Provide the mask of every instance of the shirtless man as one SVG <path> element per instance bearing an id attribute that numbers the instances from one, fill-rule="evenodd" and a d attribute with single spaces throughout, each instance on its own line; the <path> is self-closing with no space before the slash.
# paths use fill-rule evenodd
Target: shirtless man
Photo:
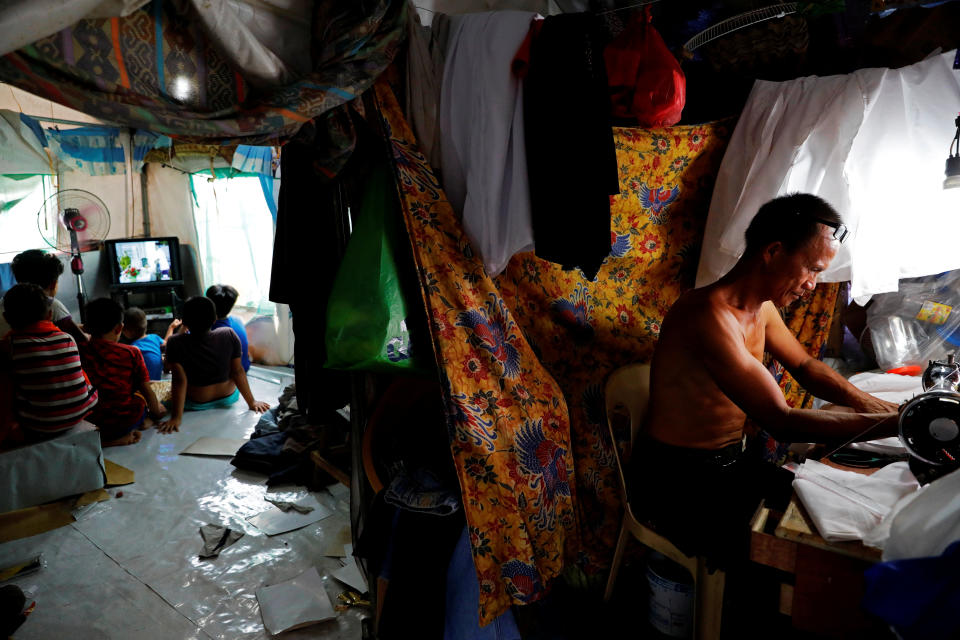
<path id="1" fill-rule="evenodd" d="M 776 308 L 792 304 L 814 289 L 817 279 L 835 256 L 845 231 L 839 216 L 823 199 L 807 194 L 795 194 L 771 200 L 761 208 L 746 232 L 747 248 L 731 272 L 713 284 L 683 294 L 665 317 L 651 369 L 651 399 L 642 440 L 631 465 L 631 488 L 639 507 L 686 551 L 712 556 L 738 555 L 746 530 L 746 522 L 762 498 L 789 495 L 789 472 L 748 460 L 742 453 L 743 428 L 747 418 L 780 440 L 791 442 L 829 442 L 838 444 L 862 435 L 865 440 L 897 434 L 897 407 L 858 390 L 828 366 L 808 355 L 783 322 Z M 842 412 L 796 409 L 788 406 L 776 381 L 762 363 L 764 350 L 770 353 L 808 390 L 820 398 L 850 409 Z M 717 524 L 716 529 L 702 527 L 704 522 Z"/>

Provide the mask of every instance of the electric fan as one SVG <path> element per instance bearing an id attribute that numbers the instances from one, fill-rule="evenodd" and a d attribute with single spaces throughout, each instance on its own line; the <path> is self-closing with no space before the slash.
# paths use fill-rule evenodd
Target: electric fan
<path id="1" fill-rule="evenodd" d="M 77 282 L 77 296 L 81 317 L 81 322 L 85 320 L 85 296 L 82 277 L 84 270 L 81 252 L 97 249 L 100 243 L 108 235 L 110 227 L 110 217 L 106 206 L 101 199 L 88 191 L 77 189 L 68 189 L 56 192 L 45 200 L 38 212 L 37 219 L 38 230 L 48 245 L 57 250 L 71 256 L 70 266 Z"/>

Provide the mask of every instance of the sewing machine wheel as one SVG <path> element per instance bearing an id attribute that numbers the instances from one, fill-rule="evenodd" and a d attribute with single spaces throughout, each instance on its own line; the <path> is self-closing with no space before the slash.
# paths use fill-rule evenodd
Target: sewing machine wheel
<path id="1" fill-rule="evenodd" d="M 900 439 L 911 455 L 929 464 L 951 467 L 960 467 L 960 394 L 945 391 L 926 393 L 911 400 L 901 411 L 899 422 Z"/>

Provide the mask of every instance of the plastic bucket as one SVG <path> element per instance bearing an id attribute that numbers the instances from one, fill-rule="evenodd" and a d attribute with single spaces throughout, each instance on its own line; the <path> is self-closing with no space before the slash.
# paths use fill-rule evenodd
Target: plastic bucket
<path id="1" fill-rule="evenodd" d="M 650 591 L 648 607 L 648 618 L 651 625 L 662 634 L 677 638 L 688 638 L 692 636 L 694 605 L 694 587 L 692 578 L 687 570 L 673 562 L 661 554 L 652 552 L 649 558 L 646 575 Z"/>

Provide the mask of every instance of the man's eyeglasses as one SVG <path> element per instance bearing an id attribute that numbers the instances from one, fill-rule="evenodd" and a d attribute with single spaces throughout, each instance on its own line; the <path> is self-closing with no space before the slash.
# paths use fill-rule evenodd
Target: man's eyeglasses
<path id="1" fill-rule="evenodd" d="M 832 237 L 842 244 L 849 234 L 849 230 L 847 226 L 841 222 L 841 223 L 829 221 L 818 217 L 812 219 L 835 230 L 833 231 Z M 795 215 L 799 216 L 801 215 L 799 211 L 794 211 Z"/>
<path id="2" fill-rule="evenodd" d="M 834 229 L 832 237 L 842 244 L 849 234 L 849 229 L 845 224 L 833 222 L 818 218 L 815 218 L 816 221 Z"/>

